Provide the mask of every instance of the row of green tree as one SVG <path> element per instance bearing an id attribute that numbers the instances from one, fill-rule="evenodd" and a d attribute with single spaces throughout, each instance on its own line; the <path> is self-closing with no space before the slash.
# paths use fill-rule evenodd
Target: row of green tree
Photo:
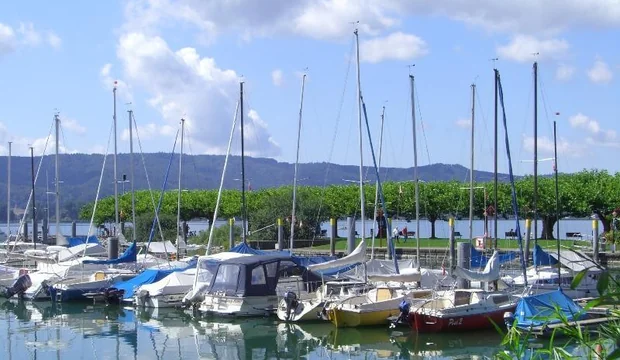
<path id="1" fill-rule="evenodd" d="M 584 218 L 596 213 L 602 221 L 604 232 L 609 231 L 613 213 L 620 200 L 620 172 L 613 175 L 605 171 L 594 170 L 559 175 L 559 217 L 571 217 Z M 360 194 L 358 185 L 333 185 L 325 187 L 298 187 L 295 238 L 313 238 L 320 224 L 332 218 L 343 218 L 349 216 L 360 216 Z M 285 222 L 285 236 L 289 237 L 292 200 L 292 187 L 268 188 L 246 192 L 249 230 L 255 238 L 272 239 L 276 238 L 276 229 L 273 225 L 279 217 Z M 435 221 L 449 217 L 466 218 L 469 213 L 469 183 L 452 182 L 421 182 L 419 192 L 421 217 L 431 222 L 432 237 L 435 237 Z M 389 217 L 411 220 L 415 218 L 414 182 L 388 182 L 383 184 L 386 212 Z M 537 217 L 543 221 L 540 238 L 553 239 L 553 228 L 557 220 L 555 186 L 553 177 L 538 177 Z M 217 190 L 194 190 L 181 192 L 181 220 L 188 220 L 200 218 L 212 219 L 217 199 Z M 520 218 L 533 218 L 534 201 L 533 176 L 519 178 L 515 183 Z M 479 220 L 494 202 L 495 194 L 493 182 L 475 184 L 474 215 Z M 237 190 L 225 190 L 222 194 L 218 217 L 224 219 L 241 217 L 241 192 Z M 154 205 L 159 202 L 160 192 L 138 191 L 136 195 L 136 213 L 143 218 L 149 218 L 149 214 L 154 214 Z M 497 189 L 498 216 L 502 218 L 513 218 L 510 184 L 500 182 Z M 107 197 L 98 202 L 94 219 L 97 224 L 114 221 L 114 197 Z M 177 191 L 164 192 L 160 215 L 177 215 Z M 375 195 L 375 185 L 367 184 L 364 188 L 366 203 L 365 210 L 367 218 L 372 218 Z M 131 203 L 129 193 L 120 198 L 120 221 L 131 221 Z M 92 214 L 93 203 L 82 208 L 80 218 L 89 220 Z"/>

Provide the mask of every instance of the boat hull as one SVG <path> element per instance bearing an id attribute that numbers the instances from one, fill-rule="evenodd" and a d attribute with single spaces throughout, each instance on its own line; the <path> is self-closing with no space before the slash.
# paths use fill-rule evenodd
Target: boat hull
<path id="1" fill-rule="evenodd" d="M 427 314 L 415 312 L 409 314 L 409 321 L 411 328 L 421 333 L 452 332 L 462 332 L 476 330 L 489 329 L 494 327 L 493 322 L 499 326 L 502 326 L 504 322 L 504 313 L 508 311 L 514 311 L 516 306 L 510 307 L 503 307 L 492 311 L 469 314 L 456 313 L 452 314 Z"/>
<path id="2" fill-rule="evenodd" d="M 373 326 L 380 325 L 385 325 L 389 323 L 389 317 L 398 316 L 400 312 L 397 307 L 393 309 L 378 310 L 370 311 L 359 311 L 335 308 L 328 311 L 330 321 L 337 327 L 341 328 L 346 327 Z"/>
<path id="3" fill-rule="evenodd" d="M 271 315 L 276 310 L 278 298 L 277 296 L 259 296 L 241 297 L 221 296 L 205 295 L 204 299 L 200 304 L 198 308 L 199 312 L 205 315 L 234 316 L 232 317 L 258 317 Z"/>
<path id="4" fill-rule="evenodd" d="M 170 308 L 181 307 L 182 303 L 185 293 L 180 294 L 173 294 L 161 295 L 145 297 L 141 297 L 137 295 L 134 296 L 134 303 L 137 307 L 152 308 Z"/>
<path id="5" fill-rule="evenodd" d="M 325 305 L 325 301 L 311 300 L 303 300 L 293 309 L 289 312 L 287 312 L 287 307 L 285 301 L 281 299 L 276 314 L 279 320 L 287 322 L 300 322 L 323 321 L 325 320 L 320 316 L 321 312 Z"/>

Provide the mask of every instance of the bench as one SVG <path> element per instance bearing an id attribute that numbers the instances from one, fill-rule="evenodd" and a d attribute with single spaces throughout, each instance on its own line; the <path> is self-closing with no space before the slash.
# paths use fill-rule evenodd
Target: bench
<path id="1" fill-rule="evenodd" d="M 508 239 L 508 238 L 513 239 L 517 237 L 517 233 L 513 231 L 507 231 L 509 232 L 505 232 L 505 238 Z"/>
<path id="2" fill-rule="evenodd" d="M 582 235 L 580 232 L 566 232 L 566 235 L 567 239 L 582 239 L 583 236 Z"/>
<path id="3" fill-rule="evenodd" d="M 407 236 L 410 237 L 414 237 L 416 233 L 414 232 L 416 231 L 407 231 Z"/>
<path id="4" fill-rule="evenodd" d="M 326 237 L 327 235 L 327 230 L 323 229 L 320 232 L 320 237 Z"/>
<path id="5" fill-rule="evenodd" d="M 458 231 L 454 231 L 453 236 L 454 234 L 455 239 L 457 236 L 460 240 L 462 237 L 462 236 L 460 232 Z"/>

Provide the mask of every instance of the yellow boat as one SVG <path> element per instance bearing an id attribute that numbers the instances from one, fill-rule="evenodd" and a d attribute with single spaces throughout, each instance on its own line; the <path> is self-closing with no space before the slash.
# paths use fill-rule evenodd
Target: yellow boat
<path id="1" fill-rule="evenodd" d="M 337 327 L 351 327 L 381 325 L 387 324 L 390 318 L 400 315 L 399 304 L 406 299 L 415 299 L 426 298 L 432 295 L 432 290 L 407 290 L 395 288 L 383 287 L 379 287 L 371 290 L 365 295 L 354 296 L 333 304 L 327 311 L 329 320 Z"/>

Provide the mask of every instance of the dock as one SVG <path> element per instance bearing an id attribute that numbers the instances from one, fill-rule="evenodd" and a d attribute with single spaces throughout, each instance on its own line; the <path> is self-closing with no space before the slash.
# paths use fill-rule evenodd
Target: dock
<path id="1" fill-rule="evenodd" d="M 598 317 L 580 320 L 576 320 L 565 323 L 562 322 L 542 325 L 533 327 L 529 329 L 530 333 L 535 336 L 540 337 L 546 337 L 550 336 L 555 333 L 555 337 L 558 335 L 558 331 L 561 333 L 563 329 L 571 327 L 591 328 L 600 326 L 606 323 L 619 320 L 619 318 L 614 316 L 606 316 L 604 317 Z"/>

